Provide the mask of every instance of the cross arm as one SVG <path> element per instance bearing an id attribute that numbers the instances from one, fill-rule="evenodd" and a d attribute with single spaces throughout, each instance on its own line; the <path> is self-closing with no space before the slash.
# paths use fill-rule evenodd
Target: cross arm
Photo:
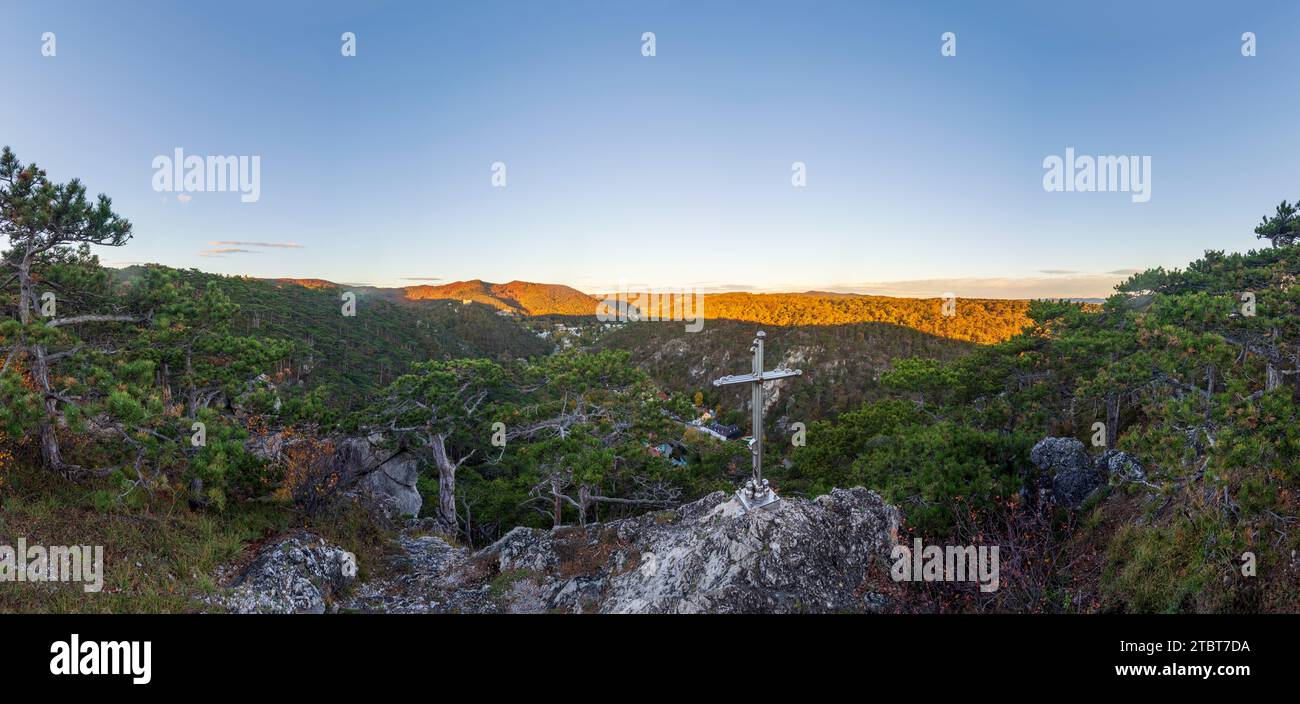
<path id="1" fill-rule="evenodd" d="M 758 380 L 757 375 L 752 374 L 734 375 L 727 375 L 713 381 L 713 386 L 720 386 L 747 383 L 752 383 Z"/>
<path id="2" fill-rule="evenodd" d="M 770 371 L 764 372 L 760 376 L 752 373 L 739 375 L 728 375 L 718 379 L 713 382 L 713 386 L 720 386 L 745 383 L 754 383 L 760 381 L 766 381 L 802 375 L 802 370 L 779 369 Z"/>
<path id="3" fill-rule="evenodd" d="M 769 371 L 763 372 L 762 377 L 764 381 L 802 375 L 802 370 L 797 369 L 793 370 L 787 369 L 778 369 Z"/>

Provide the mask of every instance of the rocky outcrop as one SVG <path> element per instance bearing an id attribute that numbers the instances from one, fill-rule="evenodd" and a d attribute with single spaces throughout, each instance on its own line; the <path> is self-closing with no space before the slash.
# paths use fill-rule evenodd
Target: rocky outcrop
<path id="1" fill-rule="evenodd" d="M 742 513 L 734 497 L 718 492 L 676 509 L 584 527 L 571 526 L 548 530 L 517 528 L 476 554 L 429 533 L 428 521 L 411 521 L 398 540 L 402 551 L 368 570 L 376 577 L 349 589 L 356 566 L 346 552 L 304 532 L 264 548 L 209 604 L 237 612 L 318 613 L 329 609 L 400 613 L 495 612 L 521 613 L 562 612 L 653 613 L 868 612 L 887 608 L 888 599 L 870 589 L 872 573 L 887 575 L 890 551 L 897 542 L 900 513 L 870 490 L 837 489 L 814 500 L 786 499 L 766 509 Z"/>
<path id="2" fill-rule="evenodd" d="M 428 533 L 427 521 L 412 521 L 399 539 L 402 552 L 367 570 L 374 578 L 339 595 L 347 583 L 338 567 L 345 553 L 305 534 L 268 547 L 211 603 L 239 612 L 320 612 L 329 604 L 340 610 L 413 613 L 530 613 L 557 612 L 660 613 L 869 612 L 888 608 L 888 599 L 870 588 L 887 572 L 900 521 L 899 512 L 870 490 L 837 489 L 814 500 L 786 499 L 769 508 L 743 514 L 734 497 L 718 492 L 677 509 L 583 527 L 570 526 L 549 530 L 517 528 L 477 554 Z"/>
<path id="3" fill-rule="evenodd" d="M 369 440 L 361 438 L 348 438 L 337 444 L 336 458 L 339 463 L 341 477 L 355 477 L 358 489 L 384 503 L 390 516 L 419 516 L 422 504 L 422 498 L 417 487 L 420 466 L 415 457 L 407 452 L 395 453 L 380 448 Z"/>
<path id="4" fill-rule="evenodd" d="M 1105 481 L 1103 475 L 1096 470 L 1092 459 L 1081 442 L 1075 438 L 1047 437 L 1037 443 L 1031 450 L 1030 459 L 1039 470 L 1044 481 L 1049 487 L 1056 502 L 1072 509 L 1078 509 L 1091 493 Z"/>
<path id="5" fill-rule="evenodd" d="M 332 454 L 329 462 L 339 478 L 338 487 L 344 489 L 355 488 L 376 501 L 388 517 L 418 516 L 422 506 L 422 498 L 417 487 L 420 465 L 415 457 L 405 452 L 394 452 L 380 446 L 377 438 L 344 437 L 331 440 L 329 444 Z M 308 441 L 305 437 L 280 433 L 267 433 L 250 437 L 245 446 L 254 455 L 268 462 L 281 462 L 285 460 L 287 450 L 296 444 Z"/>
<path id="6" fill-rule="evenodd" d="M 1115 482 L 1144 482 L 1145 470 L 1139 459 L 1129 453 L 1116 450 L 1108 450 L 1094 460 L 1087 451 L 1083 443 L 1074 438 L 1062 437 L 1047 437 L 1037 443 L 1031 450 L 1030 459 L 1040 472 L 1040 485 L 1049 489 L 1055 502 L 1072 509 L 1078 509 L 1097 488 L 1107 483 L 1108 479 Z"/>
<path id="7" fill-rule="evenodd" d="M 509 585 L 498 585 L 506 609 L 528 604 L 528 610 L 619 613 L 858 612 L 879 608 L 880 596 L 864 590 L 871 565 L 884 562 L 895 544 L 900 514 L 872 491 L 842 488 L 814 500 L 783 500 L 770 509 L 742 513 L 735 499 L 719 492 L 677 509 L 597 525 L 544 530 L 517 528 L 475 556 L 474 561 L 489 562 L 496 574 L 510 576 Z"/>
<path id="8" fill-rule="evenodd" d="M 321 538 L 310 533 L 300 532 L 261 550 L 251 563 L 237 574 L 219 594 L 206 598 L 209 604 L 237 613 L 324 613 L 329 602 L 351 585 L 357 572 L 355 557 L 340 548 L 328 544 Z"/>

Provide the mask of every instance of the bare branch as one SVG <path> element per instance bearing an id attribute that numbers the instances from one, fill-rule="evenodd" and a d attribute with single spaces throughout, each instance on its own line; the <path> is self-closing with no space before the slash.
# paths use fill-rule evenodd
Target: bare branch
<path id="1" fill-rule="evenodd" d="M 147 318 L 138 316 L 120 315 L 82 315 L 59 319 L 50 320 L 46 322 L 47 327 L 59 327 L 67 325 L 71 325 L 96 322 L 147 322 Z"/>

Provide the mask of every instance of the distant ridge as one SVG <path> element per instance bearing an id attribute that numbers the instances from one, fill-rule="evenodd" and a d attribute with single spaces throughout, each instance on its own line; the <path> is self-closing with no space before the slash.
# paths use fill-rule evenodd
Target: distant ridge
<path id="1" fill-rule="evenodd" d="M 595 315 L 597 298 L 564 285 L 535 283 L 515 280 L 504 284 L 491 283 L 476 279 L 439 285 L 419 285 L 391 288 L 344 284 L 316 278 L 281 277 L 264 280 L 274 284 L 296 285 L 315 290 L 351 287 L 375 293 L 395 301 L 421 301 L 444 300 L 460 302 L 469 301 L 527 316 L 556 315 Z"/>
<path id="2" fill-rule="evenodd" d="M 1029 324 L 1027 299 L 994 299 L 960 298 L 949 317 L 943 313 L 943 299 L 901 297 L 821 291 L 798 293 L 761 293 L 737 292 L 704 294 L 704 319 L 724 319 L 761 325 L 790 326 L 821 326 L 887 322 L 941 337 L 985 344 L 1006 340 Z M 499 284 L 476 279 L 439 285 L 419 285 L 397 288 L 364 288 L 364 290 L 398 303 L 444 301 L 476 303 L 521 316 L 543 316 L 550 315 L 595 317 L 601 296 L 594 296 L 565 285 L 515 281 Z M 315 289 L 339 288 L 345 285 L 317 279 L 271 279 L 280 284 L 292 283 Z M 671 297 L 662 302 L 665 316 L 674 309 Z"/>
<path id="3" fill-rule="evenodd" d="M 596 298 L 565 285 L 533 283 L 515 280 L 504 284 L 495 284 L 476 279 L 436 286 L 424 285 L 401 288 L 406 300 L 449 300 L 470 301 L 489 305 L 500 310 L 507 310 L 524 315 L 595 315 Z"/>
<path id="4" fill-rule="evenodd" d="M 310 278 L 278 278 L 268 280 L 279 284 L 292 284 L 302 286 L 311 289 L 319 289 L 338 288 L 339 284 L 322 279 Z"/>

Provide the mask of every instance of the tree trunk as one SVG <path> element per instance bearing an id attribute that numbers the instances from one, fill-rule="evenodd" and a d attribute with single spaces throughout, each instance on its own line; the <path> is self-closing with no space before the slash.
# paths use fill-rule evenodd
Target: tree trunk
<path id="1" fill-rule="evenodd" d="M 170 370 L 168 364 L 162 363 L 159 373 L 160 385 L 163 396 L 163 402 L 165 407 L 170 407 L 173 401 L 170 386 Z"/>
<path id="2" fill-rule="evenodd" d="M 33 345 L 31 349 L 33 362 L 31 367 L 32 375 L 43 396 L 44 414 L 40 424 L 41 449 L 43 462 L 47 468 L 62 472 L 65 468 L 62 459 L 57 436 L 56 423 L 58 416 L 57 400 L 52 395 L 45 349 L 43 345 Z"/>
<path id="3" fill-rule="evenodd" d="M 579 496 L 578 500 L 579 508 L 579 521 L 581 526 L 585 527 L 587 523 L 587 511 L 591 503 L 591 493 L 589 487 L 585 484 L 581 484 L 578 492 Z"/>
<path id="4" fill-rule="evenodd" d="M 1271 391 L 1279 387 L 1282 382 L 1282 376 L 1270 360 L 1266 366 L 1266 378 L 1265 391 Z"/>
<path id="5" fill-rule="evenodd" d="M 1106 410 L 1107 414 L 1106 425 L 1106 449 L 1114 449 L 1118 433 L 1118 428 L 1120 417 L 1120 396 L 1116 393 L 1110 393 L 1106 399 Z"/>
<path id="6" fill-rule="evenodd" d="M 186 414 L 188 418 L 196 418 L 198 409 L 198 391 L 194 383 L 192 360 L 192 353 L 188 348 L 185 359 L 185 375 L 188 385 L 186 405 Z"/>
<path id="7" fill-rule="evenodd" d="M 563 507 L 558 479 L 558 475 L 552 474 L 551 480 L 553 500 L 553 527 L 560 527 L 562 524 L 562 519 Z"/>
<path id="8" fill-rule="evenodd" d="M 42 394 L 42 401 L 44 412 L 39 425 L 42 460 L 45 468 L 61 472 L 65 470 L 58 441 L 56 424 L 58 416 L 57 400 L 53 396 L 45 347 L 40 344 L 32 344 L 27 348 L 32 358 L 30 370 L 38 391 Z M 19 306 L 20 322 L 24 325 L 30 324 L 37 307 L 34 281 L 31 276 L 29 262 L 24 262 L 18 266 L 18 275 L 20 286 Z"/>
<path id="9" fill-rule="evenodd" d="M 448 457 L 446 447 L 446 436 L 442 434 L 433 435 L 431 447 L 438 472 L 439 484 L 439 502 L 437 520 L 440 529 L 452 535 L 457 535 L 459 531 L 455 498 L 455 476 L 457 467 Z"/>

